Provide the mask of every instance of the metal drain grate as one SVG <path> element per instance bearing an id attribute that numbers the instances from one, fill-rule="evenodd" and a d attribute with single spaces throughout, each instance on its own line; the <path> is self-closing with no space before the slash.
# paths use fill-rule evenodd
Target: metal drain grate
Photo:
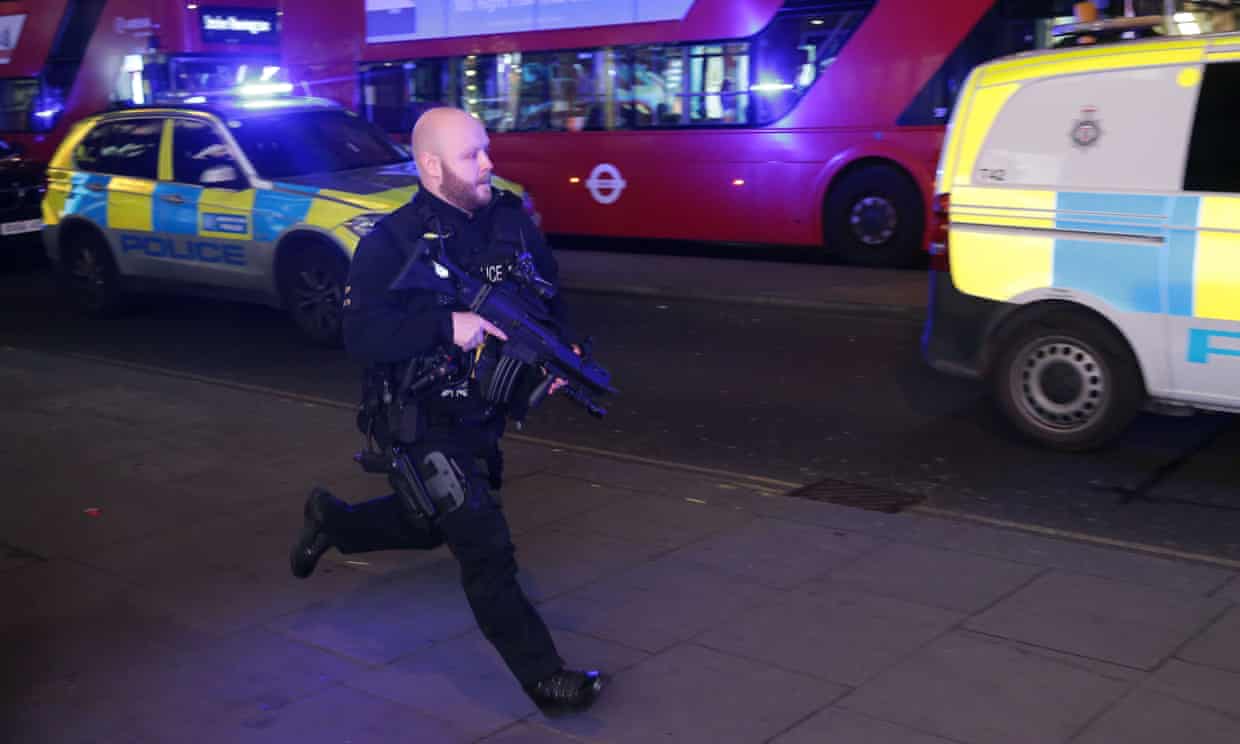
<path id="1" fill-rule="evenodd" d="M 810 484 L 789 492 L 787 496 L 888 513 L 897 513 L 904 509 L 922 502 L 926 497 L 918 495 L 884 490 L 832 479 L 827 479 Z"/>

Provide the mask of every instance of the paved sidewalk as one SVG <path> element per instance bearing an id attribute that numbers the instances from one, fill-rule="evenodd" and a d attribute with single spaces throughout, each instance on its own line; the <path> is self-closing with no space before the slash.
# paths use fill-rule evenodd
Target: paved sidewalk
<path id="1" fill-rule="evenodd" d="M 512 476 L 504 495 L 526 584 L 571 663 L 600 665 L 617 676 L 595 709 L 578 717 L 546 720 L 528 703 L 474 627 L 447 552 L 329 555 L 313 579 L 298 582 L 288 574 L 286 554 L 308 486 L 322 483 L 352 501 L 382 492 L 382 479 L 361 473 L 349 458 L 358 441 L 346 409 L 148 372 L 0 348 L 0 464 L 8 478 L 0 509 L 0 664 L 0 742 L 80 742 L 440 742 L 933 743 L 1218 743 L 1240 742 L 1240 580 L 1233 571 L 917 515 L 887 515 L 790 498 L 762 482 L 659 467 L 520 441 L 508 445 Z"/>
<path id="2" fill-rule="evenodd" d="M 562 250 L 555 253 L 561 269 L 561 280 L 566 289 L 656 296 L 669 299 L 703 299 L 826 310 L 863 311 L 869 314 L 923 319 L 928 298 L 928 276 L 925 270 L 876 269 L 846 266 L 663 255 L 650 255 L 574 250 Z"/>

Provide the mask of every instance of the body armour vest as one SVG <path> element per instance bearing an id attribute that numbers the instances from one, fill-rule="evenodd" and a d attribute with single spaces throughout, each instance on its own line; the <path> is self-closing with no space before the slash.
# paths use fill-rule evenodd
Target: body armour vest
<path id="1" fill-rule="evenodd" d="M 437 242 L 432 255 L 442 249 L 462 269 L 475 277 L 492 284 L 508 283 L 514 262 L 524 247 L 525 239 L 520 232 L 526 227 L 519 200 L 502 194 L 472 219 L 461 213 L 449 213 L 446 218 L 427 200 L 418 212 L 423 231 L 417 239 Z M 463 356 L 464 379 L 431 392 L 429 404 L 434 411 L 459 417 L 493 417 L 504 415 L 519 419 L 524 418 L 527 398 L 542 377 L 540 372 L 517 360 L 504 354 L 503 341 L 487 335 L 484 344 L 471 352 L 454 351 Z M 436 290 L 438 304 L 459 311 L 468 310 L 452 291 L 452 282 L 443 282 Z"/>

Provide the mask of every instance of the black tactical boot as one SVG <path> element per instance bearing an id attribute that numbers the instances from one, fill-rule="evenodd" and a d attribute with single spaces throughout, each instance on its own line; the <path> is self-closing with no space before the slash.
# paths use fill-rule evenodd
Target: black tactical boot
<path id="1" fill-rule="evenodd" d="M 327 512 L 341 502 L 323 488 L 313 488 L 305 503 L 303 527 L 291 551 L 290 562 L 292 572 L 295 577 L 304 579 L 312 574 L 321 556 L 331 546 L 331 542 L 324 530 L 324 524 Z"/>
<path id="2" fill-rule="evenodd" d="M 536 683 L 524 686 L 526 692 L 545 715 L 585 711 L 592 705 L 601 691 L 604 679 L 598 671 L 582 671 L 563 669 Z"/>

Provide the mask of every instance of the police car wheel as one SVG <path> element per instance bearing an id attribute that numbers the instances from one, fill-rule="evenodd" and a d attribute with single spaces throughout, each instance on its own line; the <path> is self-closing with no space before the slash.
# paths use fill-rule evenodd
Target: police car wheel
<path id="1" fill-rule="evenodd" d="M 828 250 L 850 264 L 887 267 L 907 267 L 921 265 L 927 258 L 922 246 L 924 231 L 924 213 L 920 191 L 911 177 L 897 167 L 889 165 L 868 165 L 845 173 L 829 190 L 824 210 L 824 239 Z"/>
<path id="2" fill-rule="evenodd" d="M 326 246 L 312 243 L 301 248 L 287 259 L 282 269 L 282 291 L 287 312 L 304 336 L 315 344 L 337 346 L 341 343 L 343 291 L 347 276 L 348 265 L 344 258 L 335 250 Z"/>
<path id="3" fill-rule="evenodd" d="M 1066 314 L 1048 317 L 1014 333 L 1004 345 L 991 376 L 999 408 L 1023 435 L 1042 445 L 1064 451 L 1084 451 L 1101 448 L 1126 428 L 1138 411 L 1144 392 L 1139 368 L 1126 342 L 1107 326 L 1093 318 Z"/>
<path id="4" fill-rule="evenodd" d="M 120 290 L 119 273 L 107 244 L 101 236 L 85 230 L 77 230 L 66 234 L 59 266 L 61 289 L 79 312 L 96 317 L 106 317 L 114 314 L 122 307 L 122 295 Z"/>

